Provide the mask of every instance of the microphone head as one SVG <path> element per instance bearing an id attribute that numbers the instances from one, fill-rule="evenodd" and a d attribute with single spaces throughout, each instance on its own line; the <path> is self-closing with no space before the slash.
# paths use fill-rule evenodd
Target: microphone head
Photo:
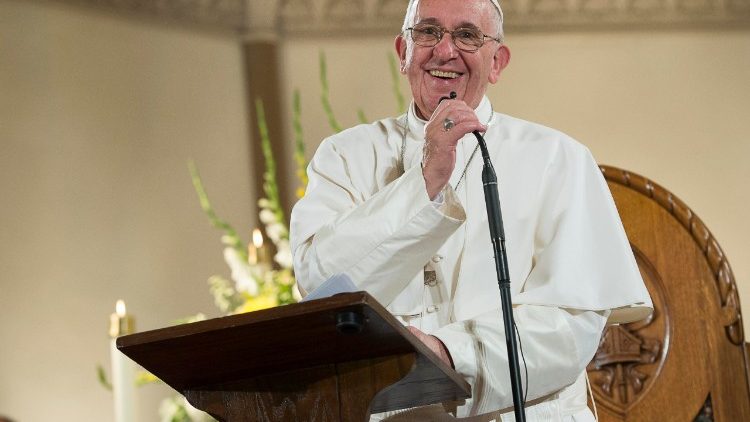
<path id="1" fill-rule="evenodd" d="M 451 91 L 448 97 L 444 96 L 439 99 L 439 103 L 446 99 L 454 99 L 458 96 L 457 95 L 455 91 Z"/>

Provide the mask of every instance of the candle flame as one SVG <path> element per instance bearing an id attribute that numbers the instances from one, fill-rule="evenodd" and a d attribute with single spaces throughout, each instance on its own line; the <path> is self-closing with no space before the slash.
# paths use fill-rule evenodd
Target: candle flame
<path id="1" fill-rule="evenodd" d="M 123 300 L 118 300 L 116 303 L 116 314 L 120 317 L 124 317 L 126 314 L 126 306 Z"/>
<path id="2" fill-rule="evenodd" d="M 252 241 L 254 246 L 259 249 L 263 246 L 263 238 L 262 234 L 260 230 L 256 228 L 256 229 L 253 230 L 252 235 Z"/>

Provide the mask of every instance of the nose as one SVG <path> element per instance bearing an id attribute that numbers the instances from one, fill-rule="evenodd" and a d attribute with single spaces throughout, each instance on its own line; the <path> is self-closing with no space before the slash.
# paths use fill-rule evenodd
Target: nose
<path id="1" fill-rule="evenodd" d="M 446 32 L 442 37 L 438 43 L 433 47 L 433 54 L 439 58 L 445 60 L 455 58 L 458 54 L 458 50 L 454 42 L 450 33 Z"/>

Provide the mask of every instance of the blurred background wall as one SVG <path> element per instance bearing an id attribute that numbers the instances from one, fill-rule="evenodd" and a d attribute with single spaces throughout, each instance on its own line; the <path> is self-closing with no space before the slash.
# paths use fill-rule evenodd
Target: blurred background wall
<path id="1" fill-rule="evenodd" d="M 231 34 L 200 30 L 43 1 L 0 0 L 0 222 L 0 412 L 22 421 L 112 421 L 112 396 L 97 384 L 94 365 L 109 363 L 107 323 L 116 299 L 124 298 L 140 330 L 157 328 L 198 311 L 216 317 L 205 281 L 211 274 L 229 274 L 222 259 L 219 232 L 209 226 L 198 205 L 185 164 L 189 158 L 196 159 L 209 194 L 220 215 L 235 225 L 245 238 L 256 222 L 257 185 L 253 177 L 260 161 L 250 153 L 256 137 L 251 128 L 246 91 L 242 40 Z M 750 85 L 750 28 L 703 27 L 525 31 L 507 32 L 512 62 L 489 93 L 496 110 L 561 129 L 589 146 L 600 163 L 618 166 L 649 177 L 679 196 L 704 220 L 726 252 L 735 272 L 743 305 L 750 306 L 750 252 L 747 245 L 750 227 L 742 208 L 750 202 L 748 180 Z M 302 99 L 302 123 L 309 156 L 330 130 L 320 104 L 318 52 L 326 53 L 334 112 L 345 127 L 356 124 L 358 107 L 372 120 L 397 114 L 387 57 L 393 51 L 393 36 L 374 34 L 365 36 L 288 36 L 277 40 L 280 97 L 284 134 L 273 142 L 291 143 L 291 95 L 298 88 Z M 167 387 L 146 386 L 139 391 L 141 421 L 157 421 L 158 401 L 170 393 Z M 276 157 L 290 162 L 282 176 L 288 203 L 293 201 L 294 178 L 291 157 Z M 403 79 L 398 88 L 409 99 L 408 84 Z"/>
<path id="2" fill-rule="evenodd" d="M 143 23 L 56 4 L 0 0 L 0 178 L 1 182 L 0 303 L 0 412 L 20 421 L 113 421 L 112 395 L 97 384 L 95 367 L 98 362 L 109 368 L 108 319 L 117 299 L 124 299 L 140 330 L 167 326 L 172 320 L 201 312 L 216 316 L 205 279 L 215 273 L 226 274 L 219 232 L 210 227 L 200 208 L 187 169 L 187 159 L 196 159 L 209 194 L 221 215 L 249 234 L 255 213 L 255 195 L 250 179 L 249 140 L 239 47 L 233 39 Z M 156 421 L 158 401 L 168 392 L 167 387 L 148 386 L 141 389 L 141 421 Z"/>

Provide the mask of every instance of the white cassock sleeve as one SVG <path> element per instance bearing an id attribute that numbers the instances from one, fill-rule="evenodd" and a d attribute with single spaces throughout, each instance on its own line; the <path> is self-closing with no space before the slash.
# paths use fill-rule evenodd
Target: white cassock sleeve
<path id="1" fill-rule="evenodd" d="M 306 194 L 294 208 L 291 221 L 291 240 L 296 278 L 305 291 L 311 291 L 337 272 L 347 274 L 359 288 L 367 291 L 386 307 L 422 269 L 424 265 L 444 241 L 461 225 L 465 218 L 464 210 L 457 201 L 447 201 L 437 208 L 428 197 L 420 166 L 416 166 L 383 187 L 369 186 L 368 177 L 361 175 L 362 170 L 349 168 L 349 162 L 339 154 L 333 143 L 324 141 L 308 168 L 309 182 Z M 453 193 L 444 191 L 447 198 Z"/>
<path id="2" fill-rule="evenodd" d="M 524 358 L 520 363 L 523 388 L 528 400 L 546 397 L 573 383 L 580 375 L 597 350 L 599 339 L 608 317 L 609 311 L 579 311 L 553 307 L 530 305 L 522 305 L 514 307 L 514 318 L 519 331 L 519 338 Z M 472 398 L 468 400 L 466 405 L 457 408 L 457 416 L 462 417 L 478 415 L 504 409 L 511 411 L 513 403 L 504 330 L 500 310 L 480 315 L 474 318 L 445 326 L 434 333 L 448 348 L 455 368 L 472 387 Z M 528 372 L 528 386 L 524 377 Z"/>

